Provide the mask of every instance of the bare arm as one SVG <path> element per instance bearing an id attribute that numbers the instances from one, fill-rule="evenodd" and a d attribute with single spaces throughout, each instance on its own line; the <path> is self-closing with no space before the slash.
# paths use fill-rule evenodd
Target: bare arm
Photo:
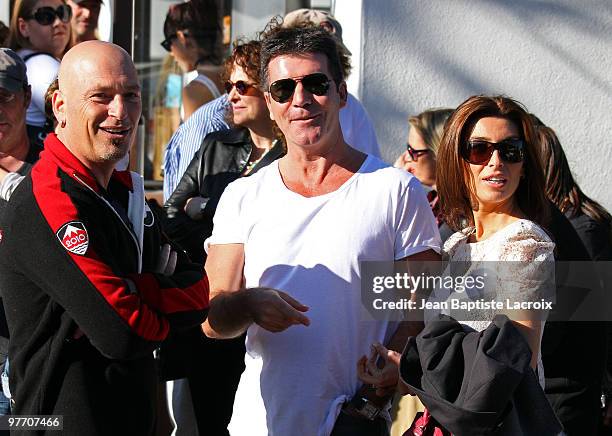
<path id="1" fill-rule="evenodd" d="M 282 291 L 266 288 L 241 289 L 244 285 L 243 269 L 244 265 L 244 249 L 243 244 L 211 245 L 205 268 L 209 279 L 211 294 L 210 307 L 207 320 L 202 324 L 202 328 L 207 337 L 220 338 L 229 338 L 236 337 L 245 332 L 252 323 L 256 323 L 266 330 L 273 332 L 280 332 L 293 325 L 309 325 L 309 319 L 302 313 L 309 309 Z"/>
<path id="2" fill-rule="evenodd" d="M 407 342 L 409 337 L 418 335 L 424 327 L 423 321 L 405 321 L 400 323 L 397 329 L 384 348 L 381 344 L 373 344 L 373 351 L 369 359 L 363 355 L 358 362 L 358 376 L 362 382 L 374 385 L 377 389 L 377 395 L 384 396 L 396 387 L 399 379 L 399 357 Z M 425 261 L 440 261 L 442 256 L 430 249 L 407 257 L 396 262 Z M 380 358 L 382 365 L 378 362 Z"/>
<path id="3" fill-rule="evenodd" d="M 214 99 L 213 95 L 207 87 L 197 82 L 192 82 L 183 88 L 182 94 L 184 111 L 184 122 L 202 105 Z"/>

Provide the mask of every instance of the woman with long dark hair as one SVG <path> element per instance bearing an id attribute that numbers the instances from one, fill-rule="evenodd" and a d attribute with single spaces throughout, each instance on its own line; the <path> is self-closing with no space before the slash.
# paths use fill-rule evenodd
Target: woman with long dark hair
<path id="1" fill-rule="evenodd" d="M 454 268 L 460 268 L 462 277 L 477 276 L 487 269 L 490 273 L 483 287 L 470 287 L 469 291 L 435 287 L 428 301 L 437 303 L 459 300 L 465 303 L 488 300 L 522 302 L 536 301 L 554 289 L 554 244 L 545 229 L 550 218 L 544 188 L 544 177 L 538 153 L 536 132 L 529 114 L 518 102 L 503 96 L 473 96 L 458 106 L 448 120 L 438 149 L 436 179 L 442 213 L 445 220 L 456 232 L 445 242 L 443 258 L 451 262 L 445 276 Z M 544 415 L 543 427 L 558 433 L 559 425 L 544 395 L 544 377 L 541 356 L 541 341 L 546 312 L 525 309 L 517 312 L 507 311 L 505 304 L 502 309 L 492 306 L 451 314 L 457 317 L 463 332 L 455 331 L 455 336 L 438 351 L 445 358 L 430 360 L 430 366 L 422 366 L 423 378 L 432 377 L 442 387 L 432 394 L 438 398 L 436 404 L 458 402 L 454 414 L 431 414 L 456 434 L 470 434 L 478 425 L 503 428 L 501 434 L 524 435 Z M 518 360 L 528 365 L 518 371 L 530 385 L 534 398 L 528 398 L 498 384 L 495 377 L 504 377 L 497 373 L 506 364 L 515 365 Z M 486 350 L 475 362 L 470 351 L 464 355 L 460 349 L 474 342 L 460 342 L 463 334 L 478 333 L 488 338 L 495 331 L 518 332 L 498 336 L 494 342 L 483 341 L 477 350 Z M 480 386 L 477 396 L 481 401 L 463 409 L 462 398 L 442 393 L 458 393 L 471 383 Z M 371 365 L 360 370 L 362 380 L 384 388 L 390 381 L 376 380 L 377 371 Z M 399 366 L 399 356 L 376 344 L 377 355 Z M 435 309 L 426 314 L 426 330 L 431 334 L 440 311 Z M 496 418 L 486 422 L 485 415 L 467 417 L 476 410 L 485 411 Z M 497 314 L 506 314 L 510 320 L 506 324 L 492 322 Z M 497 355 L 496 365 L 485 364 L 489 355 Z M 426 406 L 433 403 L 420 393 L 419 397 Z M 461 375 L 465 377 L 460 385 L 453 384 Z M 529 407 L 542 408 L 534 415 Z M 416 341 L 433 338 L 419 335 Z M 432 349 L 420 349 L 419 353 L 429 353 Z M 457 364 L 466 366 L 465 373 Z M 404 381 L 409 374 L 402 372 Z M 511 413 L 504 412 L 511 405 Z M 489 401 L 495 396 L 497 403 Z"/>
<path id="2" fill-rule="evenodd" d="M 219 77 L 222 59 L 221 31 L 217 6 L 215 0 L 191 0 L 186 2 L 172 5 L 167 13 L 163 30 L 165 38 L 161 44 L 174 58 L 184 74 L 184 86 L 182 94 L 181 119 L 185 120 L 198 108 L 203 104 L 221 96 L 222 83 Z"/>

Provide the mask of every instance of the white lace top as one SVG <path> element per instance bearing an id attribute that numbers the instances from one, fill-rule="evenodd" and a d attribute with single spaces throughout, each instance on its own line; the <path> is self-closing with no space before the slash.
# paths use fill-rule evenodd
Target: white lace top
<path id="1" fill-rule="evenodd" d="M 489 274 L 484 290 L 468 289 L 460 296 L 462 300 L 494 299 L 503 302 L 507 297 L 513 301 L 537 301 L 544 294 L 549 297 L 554 288 L 554 244 L 543 229 L 532 221 L 521 219 L 506 226 L 485 240 L 472 243 L 468 242 L 469 236 L 475 231 L 475 227 L 469 227 L 452 235 L 444 244 L 443 259 L 455 262 L 466 262 L 466 270 L 464 274 L 475 276 L 496 267 L 495 274 Z M 462 311 L 461 323 L 477 331 L 482 331 L 489 325 L 494 316 L 503 311 L 491 309 Z M 435 288 L 428 301 L 446 301 L 452 292 L 454 299 L 458 294 L 452 290 Z M 544 386 L 543 370 L 539 356 L 538 373 L 541 385 Z M 433 310 L 426 313 L 426 320 L 439 313 L 448 313 L 444 310 Z"/>

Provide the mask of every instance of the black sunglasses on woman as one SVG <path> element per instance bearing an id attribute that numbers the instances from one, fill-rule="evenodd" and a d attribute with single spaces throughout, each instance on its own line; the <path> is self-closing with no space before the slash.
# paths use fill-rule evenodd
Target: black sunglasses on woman
<path id="1" fill-rule="evenodd" d="M 45 26 L 54 24 L 56 18 L 59 18 L 62 22 L 66 23 L 70 21 L 72 16 L 72 12 L 71 8 L 67 5 L 61 5 L 56 8 L 48 7 L 50 6 L 41 7 L 32 12 L 32 14 L 26 19 L 33 19 L 39 24 Z"/>

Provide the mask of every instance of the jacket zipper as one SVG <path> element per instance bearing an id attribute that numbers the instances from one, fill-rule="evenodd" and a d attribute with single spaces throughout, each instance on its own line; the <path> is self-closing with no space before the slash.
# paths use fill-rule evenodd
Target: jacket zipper
<path id="1" fill-rule="evenodd" d="M 142 273 L 142 255 L 141 248 L 133 232 L 127 225 L 116 210 L 112 206 L 105 198 L 100 195 L 94 190 L 77 175 L 77 173 L 73 173 L 73 177 L 84 186 L 91 191 L 94 195 L 105 203 L 112 211 L 114 213 L 130 235 L 137 249 L 138 257 L 138 273 Z"/>

